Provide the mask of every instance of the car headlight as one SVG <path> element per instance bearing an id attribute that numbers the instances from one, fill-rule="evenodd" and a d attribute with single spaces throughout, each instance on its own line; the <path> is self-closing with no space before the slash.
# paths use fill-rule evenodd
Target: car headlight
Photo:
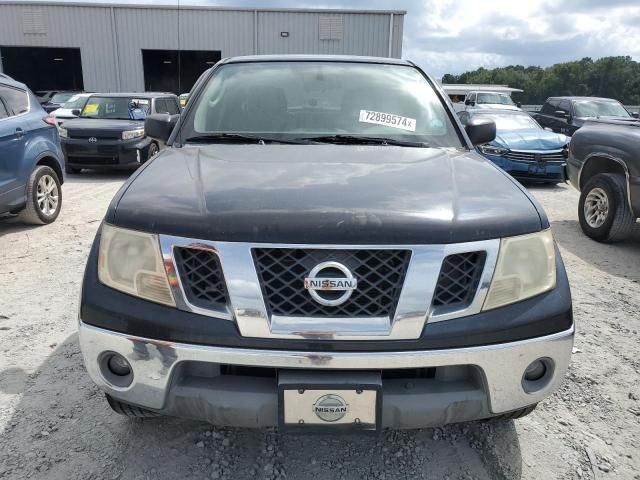
<path id="1" fill-rule="evenodd" d="M 489 145 L 481 145 L 480 148 L 481 152 L 485 154 L 492 155 L 502 155 L 507 152 L 510 151 L 506 148 Z"/>
<path id="2" fill-rule="evenodd" d="M 124 140 L 128 140 L 141 137 L 144 137 L 145 133 L 145 132 L 144 128 L 138 128 L 138 129 L 123 131 L 122 134 L 122 139 Z"/>
<path id="3" fill-rule="evenodd" d="M 482 310 L 488 310 L 523 300 L 553 289 L 556 285 L 556 277 L 555 254 L 553 238 L 550 229 L 541 232 L 502 239 L 493 278 Z"/>
<path id="4" fill-rule="evenodd" d="M 68 133 L 67 129 L 60 127 L 58 127 L 58 132 L 60 137 L 63 138 L 68 138 Z"/>
<path id="5" fill-rule="evenodd" d="M 119 228 L 104 224 L 102 230 L 99 250 L 98 267 L 98 277 L 103 284 L 120 291 L 155 302 L 167 305 L 176 306 L 163 264 L 157 235 Z"/>

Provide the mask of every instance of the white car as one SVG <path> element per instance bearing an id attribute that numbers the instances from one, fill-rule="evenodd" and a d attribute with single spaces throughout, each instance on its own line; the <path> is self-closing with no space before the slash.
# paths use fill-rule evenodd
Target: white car
<path id="1" fill-rule="evenodd" d="M 468 93 L 464 101 L 465 106 L 464 110 L 468 110 L 474 108 L 479 108 L 486 109 L 495 108 L 505 110 L 520 110 L 520 105 L 515 103 L 508 94 L 488 91 L 475 91 Z"/>
<path id="2" fill-rule="evenodd" d="M 62 107 L 55 110 L 50 114 L 54 117 L 58 128 L 66 120 L 75 118 L 79 115 L 73 113 L 74 110 L 82 110 L 91 94 L 89 93 L 83 93 L 72 96 Z"/>

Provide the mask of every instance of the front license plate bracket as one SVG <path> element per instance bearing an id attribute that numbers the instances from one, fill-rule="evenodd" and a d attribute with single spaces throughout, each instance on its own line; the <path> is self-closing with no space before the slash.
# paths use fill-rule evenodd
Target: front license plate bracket
<path id="1" fill-rule="evenodd" d="M 309 431 L 314 430 L 326 431 L 347 430 L 379 431 L 381 427 L 382 405 L 382 380 L 379 372 L 339 372 L 325 371 L 316 372 L 289 370 L 281 370 L 278 375 L 278 397 L 279 423 L 281 428 Z"/>

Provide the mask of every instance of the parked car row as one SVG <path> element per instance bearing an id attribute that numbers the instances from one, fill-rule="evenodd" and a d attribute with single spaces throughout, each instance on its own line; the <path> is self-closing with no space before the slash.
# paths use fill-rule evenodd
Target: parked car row
<path id="1" fill-rule="evenodd" d="M 44 92 L 39 98 L 25 86 L 2 73 L 0 77 L 0 186 L 0 217 L 19 215 L 27 223 L 51 223 L 58 217 L 62 203 L 63 173 L 79 173 L 82 168 L 135 168 L 156 155 L 164 143 L 146 136 L 143 121 L 151 114 L 179 115 L 181 109 L 177 95 L 166 93 L 118 93 L 114 94 L 57 92 Z"/>

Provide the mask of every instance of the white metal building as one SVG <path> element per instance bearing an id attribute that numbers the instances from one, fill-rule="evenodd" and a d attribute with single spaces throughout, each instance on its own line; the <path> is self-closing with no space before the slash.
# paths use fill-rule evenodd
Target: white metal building
<path id="1" fill-rule="evenodd" d="M 345 54 L 393 57 L 401 57 L 403 32 L 404 11 L 260 9 L 189 6 L 155 6 L 130 4 L 64 3 L 3 0 L 0 4 L 0 70 L 29 85 L 33 90 L 82 89 L 89 91 L 118 91 L 171 90 L 177 93 L 188 91 L 201 72 L 221 58 L 240 55 L 293 53 L 298 54 Z"/>

